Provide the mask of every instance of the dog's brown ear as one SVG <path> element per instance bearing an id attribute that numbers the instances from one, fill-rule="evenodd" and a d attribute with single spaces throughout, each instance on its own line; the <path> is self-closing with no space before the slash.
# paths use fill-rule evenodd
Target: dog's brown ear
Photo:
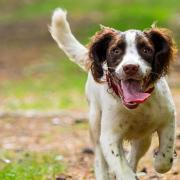
<path id="1" fill-rule="evenodd" d="M 171 61 L 173 60 L 176 53 L 176 47 L 174 42 L 172 36 L 171 32 L 167 29 L 163 28 L 158 28 L 154 27 L 149 30 L 145 31 L 145 33 L 149 39 L 150 39 L 154 46 L 155 52 L 152 64 L 152 81 L 155 81 L 161 77 L 167 74 L 168 72 Z"/>
<path id="2" fill-rule="evenodd" d="M 92 74 L 96 82 L 100 82 L 100 79 L 103 75 L 103 67 L 102 69 L 103 63 L 106 59 L 107 51 L 109 43 L 110 43 L 117 32 L 114 30 L 110 28 L 104 27 L 101 31 L 97 32 L 92 38 L 92 40 L 89 46 L 89 56 L 91 63 L 91 68 Z"/>

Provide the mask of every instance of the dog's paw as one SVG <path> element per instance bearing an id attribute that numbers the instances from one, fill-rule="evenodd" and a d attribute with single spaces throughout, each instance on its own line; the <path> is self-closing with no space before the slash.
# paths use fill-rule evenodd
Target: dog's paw
<path id="1" fill-rule="evenodd" d="M 165 173 L 171 169 L 173 162 L 173 157 L 170 157 L 168 156 L 164 153 L 157 152 L 154 156 L 155 160 L 154 159 L 154 164 L 155 170 L 159 173 Z"/>

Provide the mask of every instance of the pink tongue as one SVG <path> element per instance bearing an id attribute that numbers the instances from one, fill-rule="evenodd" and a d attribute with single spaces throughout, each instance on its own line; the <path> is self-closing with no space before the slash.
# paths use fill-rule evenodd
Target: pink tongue
<path id="1" fill-rule="evenodd" d="M 128 80 L 126 81 L 121 81 L 121 86 L 122 88 L 124 101 L 127 103 L 141 103 L 145 101 L 150 95 L 150 93 L 146 93 L 141 91 L 141 86 L 139 81 L 133 80 Z"/>

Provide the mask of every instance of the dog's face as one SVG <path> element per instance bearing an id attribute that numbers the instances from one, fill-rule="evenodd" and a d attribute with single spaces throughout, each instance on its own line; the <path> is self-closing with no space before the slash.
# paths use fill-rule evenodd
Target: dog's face
<path id="1" fill-rule="evenodd" d="M 168 30 L 167 29 L 153 28 L 149 30 L 145 31 L 134 30 L 130 30 L 123 32 L 118 31 L 110 28 L 104 28 L 95 35 L 90 46 L 90 50 L 89 53 L 92 64 L 91 68 L 94 79 L 98 82 L 100 82 L 106 70 L 118 79 L 120 82 L 123 93 L 127 102 L 138 102 L 138 98 L 140 102 L 147 98 L 138 97 L 133 101 L 134 98 L 131 96 L 138 96 L 139 91 L 140 92 L 145 92 L 148 87 L 158 80 L 161 77 L 167 74 L 171 60 L 172 60 L 175 52 L 175 46 Z M 145 96 L 145 94 L 140 96 Z M 136 92 L 133 90 L 136 89 Z"/>

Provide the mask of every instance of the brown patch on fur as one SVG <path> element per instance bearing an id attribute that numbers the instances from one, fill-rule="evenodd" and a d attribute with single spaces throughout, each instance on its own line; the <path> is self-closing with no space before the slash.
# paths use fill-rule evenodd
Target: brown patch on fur
<path id="1" fill-rule="evenodd" d="M 124 39 L 122 38 L 118 38 L 120 37 L 116 38 L 115 37 L 114 41 L 111 41 L 109 45 L 108 52 L 109 54 L 111 50 L 115 48 L 119 45 L 123 44 L 124 43 Z"/>
<path id="2" fill-rule="evenodd" d="M 107 51 L 107 64 L 109 72 L 111 72 L 111 73 L 115 71 L 116 66 L 121 62 L 123 57 L 125 53 L 126 44 L 125 41 L 124 36 L 120 35 L 116 36 L 118 37 L 115 37 L 114 41 L 112 41 L 110 42 L 109 47 Z"/>
<path id="3" fill-rule="evenodd" d="M 152 47 L 153 46 L 152 42 L 147 39 L 143 36 L 137 36 L 137 42 L 140 44 L 145 45 L 149 47 Z"/>
<path id="4" fill-rule="evenodd" d="M 107 50 L 110 42 L 114 40 L 116 35 L 119 33 L 115 30 L 111 28 L 106 27 L 96 33 L 92 38 L 92 40 L 90 44 L 89 45 L 89 55 L 90 61 L 89 65 L 92 72 L 93 77 L 96 82 L 100 83 L 103 82 L 99 79 L 103 76 L 103 72 L 102 65 L 105 60 L 106 60 Z"/>
<path id="5" fill-rule="evenodd" d="M 152 41 L 151 41 L 147 38 L 143 36 L 137 36 L 137 44 L 138 44 L 142 46 L 148 47 L 153 49 L 154 47 Z"/>
<path id="6" fill-rule="evenodd" d="M 171 62 L 175 59 L 175 56 L 177 51 L 175 43 L 172 37 L 172 34 L 170 30 L 164 28 L 160 28 L 154 27 L 144 32 L 147 37 L 149 38 L 153 45 L 155 50 L 152 65 L 152 71 L 151 82 L 155 82 L 157 80 L 161 77 L 167 75 L 167 74 L 169 71 Z"/>
<path id="7" fill-rule="evenodd" d="M 151 40 L 148 38 L 142 35 L 137 35 L 136 40 L 138 53 L 142 56 L 141 57 L 149 63 L 152 63 L 154 56 L 154 46 Z"/>

